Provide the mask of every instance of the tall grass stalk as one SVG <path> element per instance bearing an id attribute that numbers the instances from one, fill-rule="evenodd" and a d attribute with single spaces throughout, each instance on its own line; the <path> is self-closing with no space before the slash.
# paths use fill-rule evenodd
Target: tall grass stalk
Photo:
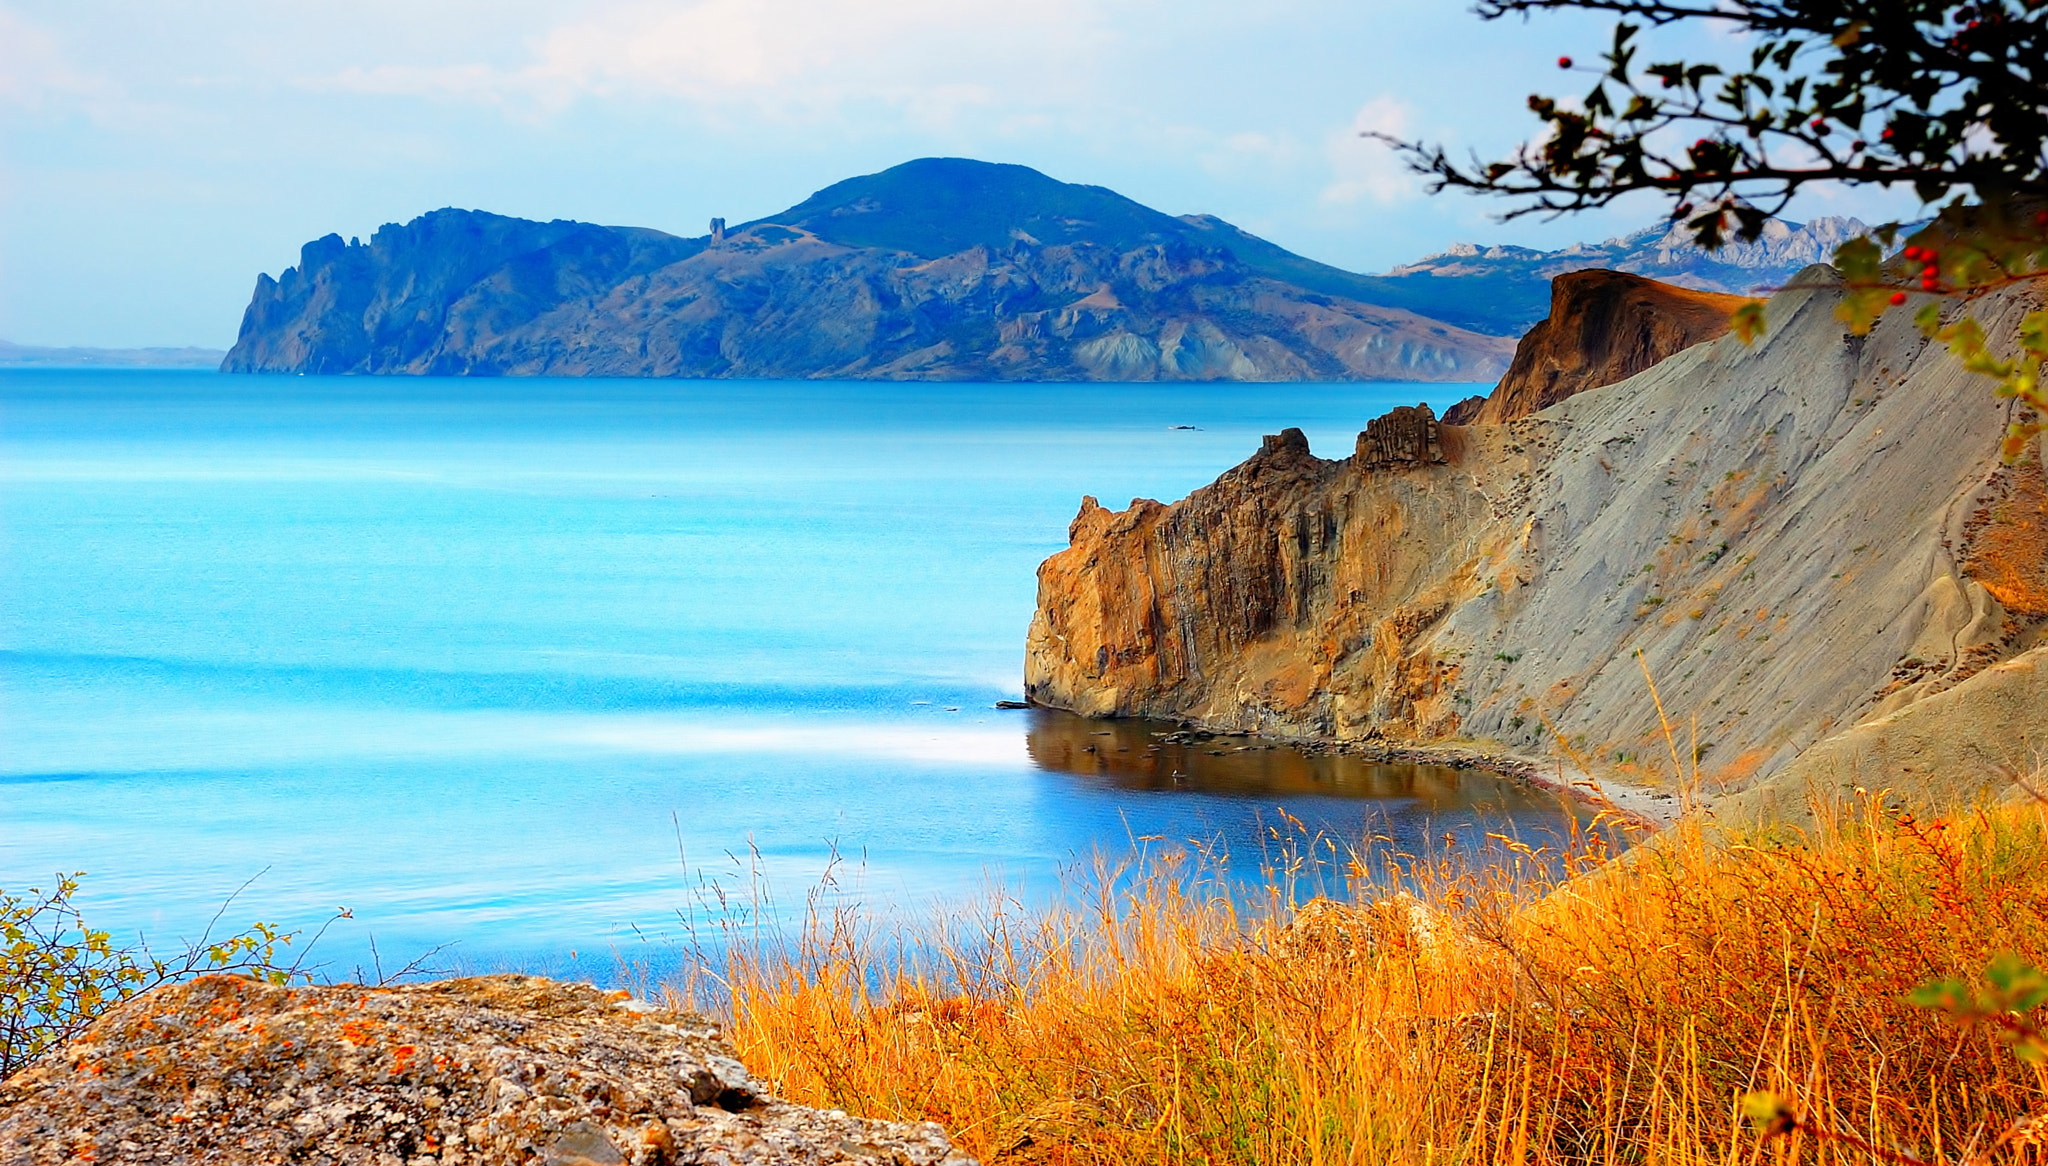
<path id="1" fill-rule="evenodd" d="M 1870 795 L 1857 813 L 1805 832 L 1726 839 L 1693 819 L 1617 858 L 1595 830 L 1541 846 L 1495 836 L 1487 856 L 1412 855 L 1309 838 L 1259 871 L 1254 896 L 1217 855 L 1166 853 L 1125 868 L 1104 867 L 1064 904 L 1033 910 L 994 894 L 979 908 L 919 927 L 886 926 L 816 900 L 800 935 L 734 934 L 724 948 L 720 993 L 746 1061 L 790 1098 L 872 1116 L 937 1121 L 983 1161 L 1063 1163 L 1871 1163 L 1856 1141 L 1923 1161 L 1960 1161 L 1995 1144 L 1997 1161 L 2033 1161 L 2032 1138 L 2000 1136 L 2044 1106 L 2046 1079 L 1990 1034 L 1955 1028 L 1901 998 L 1931 977 L 1972 975 L 1999 952 L 2048 961 L 2048 817 L 2038 805 L 1976 809 L 1922 823 Z M 1742 1119 L 1742 1098 L 1760 1090 L 1791 1100 L 1803 1121 L 1789 1136 L 1763 1139 Z"/>

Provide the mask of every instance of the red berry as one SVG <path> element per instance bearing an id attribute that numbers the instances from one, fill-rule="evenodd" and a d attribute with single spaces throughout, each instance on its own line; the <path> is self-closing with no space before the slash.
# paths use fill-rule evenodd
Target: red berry
<path id="1" fill-rule="evenodd" d="M 1905 304 L 1908 295 L 1903 291 L 1897 291 L 1892 294 L 1890 298 L 1890 303 L 1896 306 Z"/>
<path id="2" fill-rule="evenodd" d="M 1573 63 L 1572 58 L 1568 56 L 1560 56 L 1557 62 L 1559 68 L 1566 69 L 1571 68 Z"/>
<path id="3" fill-rule="evenodd" d="M 1907 260 L 1918 260 L 1920 251 L 1918 246 L 1914 245 L 1908 245 L 1903 249 L 1902 254 Z"/>
<path id="4" fill-rule="evenodd" d="M 1894 135 L 1894 130 L 1888 127 L 1882 131 L 1881 138 L 1886 139 L 1891 139 Z"/>

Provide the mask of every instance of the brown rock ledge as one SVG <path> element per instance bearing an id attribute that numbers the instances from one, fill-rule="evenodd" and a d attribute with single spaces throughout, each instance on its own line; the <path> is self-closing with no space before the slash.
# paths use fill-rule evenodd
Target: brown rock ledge
<path id="1" fill-rule="evenodd" d="M 750 1076 L 715 1023 L 695 1014 L 661 1010 L 618 993 L 526 976 L 505 975 L 385 988 L 346 986 L 280 988 L 220 975 L 152 992 L 113 1011 L 68 1048 L 0 1083 L 0 1166 L 55 1166 L 59 1163 L 203 1163 L 237 1166 L 294 1162 L 405 1166 L 440 1164 L 563 1166 L 666 1166 L 673 1163 L 861 1163 L 896 1166 L 972 1166 L 937 1127 L 866 1120 L 781 1102 Z"/>
<path id="2" fill-rule="evenodd" d="M 1578 393 L 1622 381 L 1683 350 L 1728 333 L 1731 315 L 1746 297 L 1691 290 L 1622 272 L 1594 269 L 1563 274 L 1553 280 L 1551 313 L 1521 338 L 1507 373 L 1477 410 L 1460 409 L 1453 423 L 1504 424 L 1526 417 Z"/>

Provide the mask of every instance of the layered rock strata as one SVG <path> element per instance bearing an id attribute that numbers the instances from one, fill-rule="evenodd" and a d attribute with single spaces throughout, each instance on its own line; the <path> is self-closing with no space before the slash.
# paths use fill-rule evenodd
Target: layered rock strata
<path id="1" fill-rule="evenodd" d="M 1575 753 L 1620 774 L 1693 769 L 1730 788 L 1779 771 L 1814 742 L 1921 702 L 2032 646 L 2047 608 L 2036 604 L 2048 572 L 2033 481 L 2040 473 L 2038 448 L 2013 470 L 1996 464 L 2006 406 L 1896 313 L 1867 338 L 1848 338 L 1832 312 L 1839 295 L 1824 285 L 1772 298 L 1767 336 L 1751 349 L 1730 336 L 1688 349 L 1636 375 L 1505 424 L 1437 427 L 1442 462 L 1382 459 L 1375 439 L 1341 461 L 1317 458 L 1294 430 L 1177 504 L 1138 500 L 1116 513 L 1087 498 L 1070 530 L 1070 548 L 1045 561 L 1027 648 L 1026 683 L 1031 700 L 1094 715 L 1151 715 L 1283 736 L 1416 742 L 1477 741 L 1490 751 L 1540 757 Z M 2011 299 L 1975 309 L 1994 334 L 2015 329 L 2026 304 Z M 1833 272 L 1813 267 L 1799 282 L 1826 285 Z"/>
<path id="2" fill-rule="evenodd" d="M 0 1083 L 0 1166 L 56 1166 L 61 1163 L 195 1163 L 259 1166 L 285 1162 L 571 1166 L 665 1166 L 683 1163 L 970 1165 L 937 1127 L 863 1120 L 780 1102 L 747 1072 L 715 1024 L 699 1016 L 656 1009 L 618 993 L 522 976 L 495 976 L 406 987 L 274 987 L 239 978 L 211 977 L 149 993 L 116 1009 L 66 1049 Z"/>

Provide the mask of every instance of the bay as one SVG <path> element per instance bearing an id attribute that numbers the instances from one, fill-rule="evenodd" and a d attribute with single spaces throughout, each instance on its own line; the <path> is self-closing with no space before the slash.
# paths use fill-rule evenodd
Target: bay
<path id="1" fill-rule="evenodd" d="M 1398 385 L 1010 385 L 249 377 L 178 371 L 0 370 L 0 887 L 11 892 L 83 869 L 90 918 L 122 935 L 191 939 L 248 879 L 223 920 L 313 928 L 344 904 L 352 914 L 321 941 L 321 958 L 345 975 L 376 946 L 395 955 L 449 943 L 464 967 L 606 972 L 623 961 L 661 964 L 719 897 L 788 921 L 829 871 L 833 902 L 907 912 L 992 892 L 1043 898 L 1100 856 L 1193 840 L 1251 861 L 1293 829 L 1351 839 L 1376 831 L 1403 846 L 1560 827 L 1565 812 L 1549 799 L 1482 775 L 1249 747 L 1154 750 L 1164 726 L 992 709 L 1017 694 L 1038 562 L 1060 548 L 1081 496 L 1178 498 L 1253 452 L 1264 434 L 1299 425 L 1322 457 L 1345 457 L 1366 419 L 1422 397 L 1441 409 L 1474 387 Z"/>

